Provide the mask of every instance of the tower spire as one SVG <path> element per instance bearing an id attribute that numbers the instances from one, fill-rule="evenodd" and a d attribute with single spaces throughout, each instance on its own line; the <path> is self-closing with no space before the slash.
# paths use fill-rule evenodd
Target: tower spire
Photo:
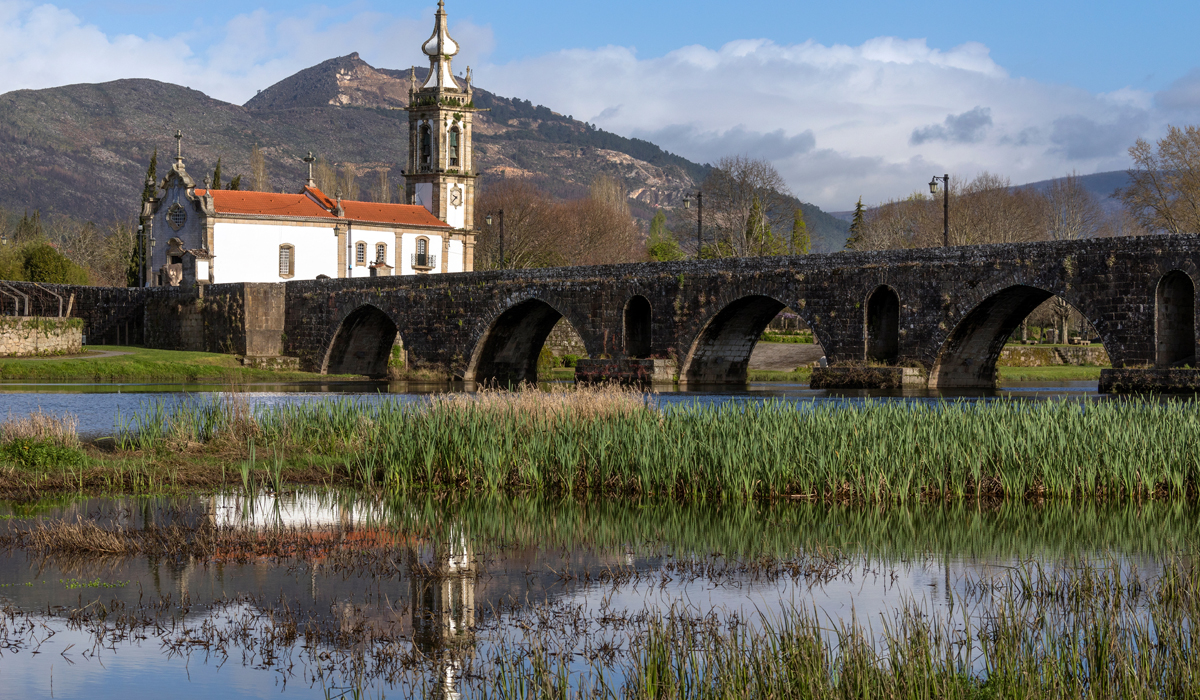
<path id="1" fill-rule="evenodd" d="M 459 46 L 449 35 L 447 23 L 447 17 L 444 7 L 444 0 L 439 0 L 438 9 L 435 15 L 435 27 L 432 35 L 422 46 L 423 53 L 430 57 L 430 72 L 422 89 L 434 88 L 459 90 L 459 87 L 451 71 L 451 58 L 459 52 Z"/>

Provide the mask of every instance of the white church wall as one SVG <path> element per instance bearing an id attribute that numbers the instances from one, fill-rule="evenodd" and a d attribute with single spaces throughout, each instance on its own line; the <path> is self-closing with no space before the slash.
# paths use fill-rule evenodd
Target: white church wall
<path id="1" fill-rule="evenodd" d="M 464 264 L 464 243 L 460 240 L 449 240 L 448 245 L 447 270 L 449 273 L 462 272 Z"/>
<path id="2" fill-rule="evenodd" d="M 396 269 L 396 274 L 407 275 L 419 274 L 411 267 L 411 256 L 417 252 L 417 239 L 423 237 L 429 240 L 428 254 L 439 256 L 438 264 L 432 272 L 435 273 L 440 271 L 440 258 L 442 247 L 442 236 L 436 234 L 422 233 L 403 233 L 401 237 L 400 265 Z"/>
<path id="3" fill-rule="evenodd" d="M 396 266 L 396 235 L 394 231 L 381 229 L 373 229 L 351 226 L 351 245 L 349 254 L 352 264 L 350 277 L 370 277 L 370 265 L 376 261 L 376 245 L 383 242 L 386 246 L 385 262 L 395 270 Z M 366 257 L 364 265 L 357 265 L 356 247 L 360 242 L 366 244 Z"/>
<path id="4" fill-rule="evenodd" d="M 333 227 L 261 224 L 225 223 L 217 222 L 214 228 L 214 270 L 216 283 L 258 282 L 280 282 L 285 280 L 279 273 L 279 246 L 289 244 L 295 247 L 294 269 L 295 273 L 290 279 L 313 279 L 322 274 L 337 278 L 338 240 Z"/>

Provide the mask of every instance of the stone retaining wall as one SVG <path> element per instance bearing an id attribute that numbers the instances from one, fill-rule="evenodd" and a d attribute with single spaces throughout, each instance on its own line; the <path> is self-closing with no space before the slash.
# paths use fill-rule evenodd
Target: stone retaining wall
<path id="1" fill-rule="evenodd" d="M 1002 366 L 1029 367 L 1060 365 L 1091 366 L 1103 366 L 1111 364 L 1110 359 L 1103 347 L 1099 345 L 1083 346 L 1038 346 L 1006 345 L 1002 351 L 997 364 Z"/>
<path id="2" fill-rule="evenodd" d="M 74 318 L 59 318 L 0 316 L 0 356 L 9 357 L 28 357 L 67 354 L 79 354 L 83 352 L 82 341 L 84 323 L 82 319 Z"/>

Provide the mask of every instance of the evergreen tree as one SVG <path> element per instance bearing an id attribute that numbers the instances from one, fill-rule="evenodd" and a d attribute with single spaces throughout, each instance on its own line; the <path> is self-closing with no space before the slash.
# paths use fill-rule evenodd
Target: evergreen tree
<path id="1" fill-rule="evenodd" d="M 240 186 L 242 177 L 240 174 L 231 179 L 228 184 L 228 189 L 232 191 L 236 191 L 240 190 Z"/>
<path id="2" fill-rule="evenodd" d="M 856 204 L 849 232 L 850 234 L 845 246 L 846 250 L 854 250 L 861 244 L 863 231 L 865 224 L 865 210 L 861 195 Z"/>
<path id="3" fill-rule="evenodd" d="M 213 190 L 218 190 L 222 189 L 221 157 L 219 157 L 214 170 L 211 186 Z"/>
<path id="4" fill-rule="evenodd" d="M 141 285 L 141 272 L 145 261 L 146 246 L 143 232 L 139 230 L 136 234 L 134 241 L 133 249 L 126 266 L 126 281 L 128 287 L 136 287 Z M 156 196 L 157 190 L 157 149 L 155 149 L 149 163 L 143 194 L 143 204 Z"/>
<path id="5" fill-rule="evenodd" d="M 789 242 L 789 252 L 794 255 L 798 254 L 803 255 L 808 255 L 811 251 L 811 238 L 807 231 L 807 227 L 801 208 L 796 208 L 794 214 L 794 218 L 792 230 Z"/>
<path id="6" fill-rule="evenodd" d="M 26 210 L 26 212 L 18 224 L 14 237 L 18 243 L 21 243 L 39 239 L 43 237 L 43 231 L 40 219 L 40 211 L 36 210 L 31 217 Z"/>
<path id="7" fill-rule="evenodd" d="M 142 198 L 142 201 L 145 202 L 151 199 L 155 196 L 157 188 L 157 149 L 155 149 L 150 160 L 147 172 L 147 176 Z"/>
<path id="8" fill-rule="evenodd" d="M 673 233 L 666 228 L 666 217 L 664 212 L 660 209 L 651 220 L 649 234 L 647 242 L 647 251 L 652 261 L 672 261 L 684 259 L 685 255 Z"/>

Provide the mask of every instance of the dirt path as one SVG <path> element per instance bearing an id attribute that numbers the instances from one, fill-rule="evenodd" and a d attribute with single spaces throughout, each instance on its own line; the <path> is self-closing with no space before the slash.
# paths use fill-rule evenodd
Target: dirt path
<path id="1" fill-rule="evenodd" d="M 749 363 L 749 370 L 791 371 L 802 365 L 817 361 L 824 353 L 823 348 L 817 344 L 770 343 L 760 342 L 755 345 Z"/>

